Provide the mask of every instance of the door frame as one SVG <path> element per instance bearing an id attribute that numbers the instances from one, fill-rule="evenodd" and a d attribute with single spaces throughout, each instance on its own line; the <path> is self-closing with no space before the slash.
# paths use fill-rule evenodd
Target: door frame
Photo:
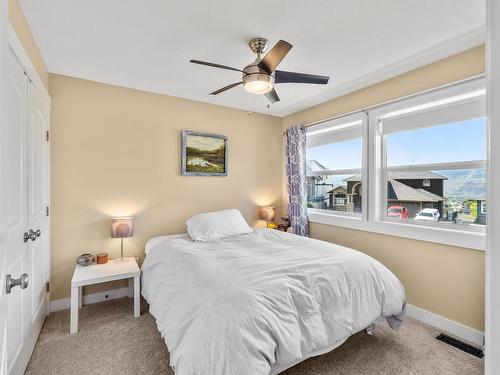
<path id="1" fill-rule="evenodd" d="M 16 56 L 26 71 L 29 77 L 36 88 L 41 94 L 46 101 L 50 108 L 50 103 L 51 99 L 47 90 L 37 71 L 29 57 L 12 25 L 8 22 L 8 43 L 9 47 L 13 50 Z"/>
<path id="2" fill-rule="evenodd" d="M 485 375 L 499 374 L 500 368 L 500 315 L 500 201 L 500 107 L 494 103 L 500 103 L 500 0 L 487 0 L 486 17 L 487 21 L 486 60 L 487 94 L 487 109 L 489 142 L 487 163 L 488 173 L 487 198 L 487 238 L 485 290 L 486 294 L 486 303 L 485 308 L 486 316 L 485 321 L 486 325 L 485 334 Z"/>
<path id="3" fill-rule="evenodd" d="M 6 140 L 7 124 L 7 98 L 6 94 L 7 86 L 7 62 L 8 40 L 8 4 L 6 0 L 0 0 L 0 212 L 6 212 L 6 195 L 5 193 L 7 185 L 6 180 L 6 149 L 7 144 Z M 7 375 L 6 331 L 7 296 L 5 288 L 0 288 L 0 375 Z M 6 275 L 6 224 L 5 215 L 0 215 L 0 285 L 3 285 Z"/>

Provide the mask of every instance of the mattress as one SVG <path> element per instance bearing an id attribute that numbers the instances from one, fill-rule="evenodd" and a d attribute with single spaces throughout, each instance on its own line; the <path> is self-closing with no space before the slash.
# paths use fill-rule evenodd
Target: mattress
<path id="1" fill-rule="evenodd" d="M 405 319 L 405 291 L 397 277 L 378 261 L 360 252 L 334 244 L 268 229 L 257 229 L 252 233 L 210 242 L 194 242 L 185 234 L 152 238 L 146 246 L 146 256 L 142 269 L 142 294 L 150 305 L 150 310 L 170 353 L 170 364 L 177 375 L 209 374 L 214 375 L 261 375 L 276 374 L 309 357 L 327 352 L 339 346 L 351 335 L 373 325 L 380 319 L 384 319 L 396 330 Z"/>

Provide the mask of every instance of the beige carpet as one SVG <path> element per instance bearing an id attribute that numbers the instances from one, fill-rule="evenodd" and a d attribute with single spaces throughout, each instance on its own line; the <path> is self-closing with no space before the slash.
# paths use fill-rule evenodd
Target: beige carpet
<path id="1" fill-rule="evenodd" d="M 25 374 L 49 375 L 56 374 L 94 375 L 99 374 L 174 374 L 169 365 L 169 353 L 156 328 L 154 319 L 147 311 L 147 306 L 143 301 L 141 318 L 132 318 L 132 300 L 122 299 L 84 307 L 80 314 L 80 330 L 76 335 L 69 336 L 69 311 L 63 311 L 51 314 L 45 324 Z M 434 339 L 438 331 L 413 319 L 409 319 L 398 332 L 392 332 L 385 323 L 379 324 L 374 336 L 368 336 L 363 332 L 356 334 L 340 347 L 330 353 L 307 360 L 283 373 L 287 375 L 312 375 L 341 374 L 345 375 L 428 374 L 483 374 L 483 361 Z"/>

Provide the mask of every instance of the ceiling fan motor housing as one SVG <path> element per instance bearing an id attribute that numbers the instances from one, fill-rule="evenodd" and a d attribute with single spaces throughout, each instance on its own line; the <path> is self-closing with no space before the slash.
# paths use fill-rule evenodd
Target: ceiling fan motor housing
<path id="1" fill-rule="evenodd" d="M 255 53 L 260 56 L 262 54 L 266 52 L 269 46 L 269 43 L 267 39 L 260 37 L 255 37 L 257 38 L 252 38 L 249 42 L 249 46 L 251 50 Z"/>

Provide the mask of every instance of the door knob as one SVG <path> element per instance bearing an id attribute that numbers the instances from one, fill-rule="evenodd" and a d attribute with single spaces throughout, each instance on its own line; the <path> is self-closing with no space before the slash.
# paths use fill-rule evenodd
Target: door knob
<path id="1" fill-rule="evenodd" d="M 9 273 L 6 277 L 6 293 L 8 294 L 10 293 L 12 288 L 16 286 L 20 286 L 22 290 L 23 289 L 27 289 L 29 281 L 29 277 L 28 274 L 24 273 L 23 274 L 19 276 L 21 277 L 18 279 L 13 279 Z"/>
<path id="2" fill-rule="evenodd" d="M 28 240 L 30 240 L 35 241 L 38 236 L 39 238 L 41 234 L 41 230 L 39 229 L 36 231 L 32 231 L 34 230 L 30 229 L 29 232 L 25 232 L 23 236 L 23 237 L 24 242 L 28 242 Z"/>

